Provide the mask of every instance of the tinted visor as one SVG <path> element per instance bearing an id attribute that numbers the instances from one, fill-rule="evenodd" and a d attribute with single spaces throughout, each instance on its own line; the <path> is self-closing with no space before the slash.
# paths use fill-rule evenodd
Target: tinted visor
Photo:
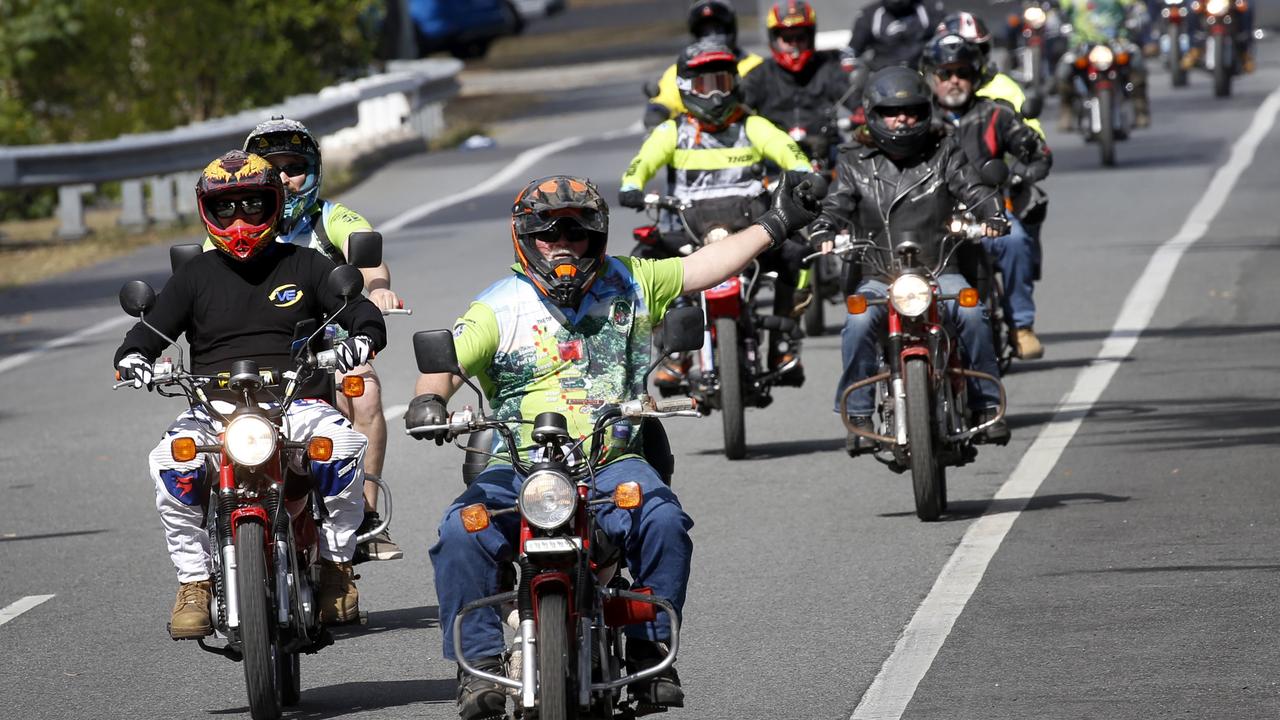
<path id="1" fill-rule="evenodd" d="M 545 209 L 514 215 L 513 220 L 517 234 L 528 235 L 545 231 L 558 222 L 565 221 L 574 223 L 586 230 L 602 233 L 607 233 L 608 217 L 603 213 L 591 208 L 570 207 L 564 208 Z"/>
<path id="2" fill-rule="evenodd" d="M 736 78 L 734 73 L 727 71 L 699 74 L 690 79 L 690 92 L 698 97 L 708 98 L 727 95 L 733 91 L 736 83 Z"/>

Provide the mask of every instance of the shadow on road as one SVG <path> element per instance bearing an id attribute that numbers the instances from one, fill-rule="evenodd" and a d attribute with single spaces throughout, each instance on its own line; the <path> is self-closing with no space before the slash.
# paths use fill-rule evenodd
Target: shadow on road
<path id="1" fill-rule="evenodd" d="M 95 529 L 90 530 L 58 532 L 29 535 L 22 535 L 9 537 L 0 535 L 0 543 L 37 540 L 41 540 L 99 534 L 111 531 L 107 529 Z"/>
<path id="2" fill-rule="evenodd" d="M 433 605 L 382 611 L 369 612 L 365 623 L 357 625 L 350 625 L 331 628 L 331 633 L 336 640 L 344 638 L 370 635 L 402 630 L 415 630 L 435 628 L 439 627 L 439 607 Z"/>
<path id="3" fill-rule="evenodd" d="M 757 444 L 748 444 L 747 451 L 747 460 L 775 459 L 821 452 L 843 451 L 845 442 L 843 438 L 825 438 Z M 723 448 L 713 448 L 695 451 L 694 454 L 708 456 L 719 455 L 723 453 Z"/>
<path id="4" fill-rule="evenodd" d="M 1280 571 L 1280 564 L 1253 564 L 1241 565 L 1225 564 L 1209 565 L 1205 564 L 1193 565 L 1177 565 L 1146 567 L 1104 568 L 1093 570 L 1078 570 L 1046 574 L 1046 576 L 1062 576 L 1109 573 L 1130 574 L 1170 573 L 1205 572 L 1235 572 L 1264 571 L 1273 572 Z"/>
<path id="5" fill-rule="evenodd" d="M 1260 324 L 1256 325 L 1218 325 L 1186 326 L 1167 328 L 1148 328 L 1142 332 L 1141 338 L 1209 338 L 1280 333 L 1280 324 Z M 1110 336 L 1111 330 L 1097 330 L 1061 332 L 1047 332 L 1037 333 L 1046 345 L 1052 342 L 1063 342 L 1087 340 L 1102 340 Z M 1032 368 L 1041 362 L 1037 361 L 1024 367 Z"/>
<path id="6" fill-rule="evenodd" d="M 1087 492 L 1038 495 L 1027 501 L 1021 498 L 994 500 L 948 500 L 946 513 L 938 521 L 942 522 L 971 520 L 984 515 L 1020 511 L 1033 511 L 1058 509 L 1073 505 L 1124 502 L 1129 501 L 1132 497 Z M 883 513 L 878 516 L 889 518 L 915 516 L 914 510 L 905 512 Z"/>
<path id="7" fill-rule="evenodd" d="M 323 720 L 362 712 L 407 706 L 418 703 L 455 703 L 457 680 L 450 678 L 346 683 L 310 689 L 303 688 L 300 703 L 292 708 L 285 708 L 282 717 L 291 720 Z M 211 715 L 229 715 L 248 714 L 248 707 L 206 711 Z"/>

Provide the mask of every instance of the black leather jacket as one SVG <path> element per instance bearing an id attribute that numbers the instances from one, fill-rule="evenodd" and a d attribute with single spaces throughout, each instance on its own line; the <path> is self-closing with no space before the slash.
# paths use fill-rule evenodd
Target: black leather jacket
<path id="1" fill-rule="evenodd" d="M 814 232 L 829 230 L 833 232 L 849 226 L 857 238 L 868 237 L 885 247 L 895 247 L 905 233 L 913 233 L 915 242 L 922 246 L 921 260 L 930 267 L 936 264 L 946 225 L 956 211 L 957 202 L 964 202 L 980 221 L 1003 219 L 1001 199 L 992 193 L 994 189 L 980 184 L 977 170 L 957 144 L 938 132 L 932 148 L 917 158 L 900 164 L 875 147 L 854 146 L 843 148 L 837 166 L 836 180 L 824 201 L 822 213 L 812 226 Z M 877 277 L 874 268 L 863 262 L 862 277 Z M 943 271 L 957 271 L 954 256 Z"/>
<path id="2" fill-rule="evenodd" d="M 979 98 L 958 118 L 951 118 L 948 109 L 940 108 L 938 113 L 953 126 L 953 138 L 978 168 L 989 159 L 1001 159 L 1010 154 L 1017 160 L 1010 172 L 1030 182 L 1037 182 L 1046 178 L 1052 165 L 1052 156 L 1042 137 L 1023 122 L 1018 113 L 1002 102 Z"/>
<path id="3" fill-rule="evenodd" d="M 798 126 L 813 134 L 821 133 L 826 139 L 838 142 L 836 106 L 840 103 L 845 114 L 857 107 L 860 99 L 851 91 L 849 77 L 841 68 L 838 54 L 831 52 L 817 52 L 801 73 L 791 73 L 783 68 L 771 57 L 741 80 L 744 104 L 785 131 Z"/>

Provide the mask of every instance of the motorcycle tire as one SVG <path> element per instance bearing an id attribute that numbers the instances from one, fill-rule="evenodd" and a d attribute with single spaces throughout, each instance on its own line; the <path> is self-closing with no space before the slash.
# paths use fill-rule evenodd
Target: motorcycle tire
<path id="1" fill-rule="evenodd" d="M 742 368 L 743 364 L 742 350 L 739 340 L 739 327 L 733 318 L 722 317 L 715 320 L 717 368 L 719 375 L 719 395 L 724 437 L 724 451 L 727 459 L 736 460 L 744 458 L 746 454 Z"/>
<path id="2" fill-rule="evenodd" d="M 920 520 L 928 522 L 937 520 L 943 511 L 944 476 L 934 448 L 934 426 L 932 406 L 932 388 L 929 379 L 928 359 L 916 357 L 906 360 L 904 371 L 906 392 L 907 434 L 916 513 Z"/>
<path id="3" fill-rule="evenodd" d="M 244 520 L 236 527 L 234 539 L 236 555 L 241 647 L 251 717 L 255 720 L 275 720 L 281 716 L 281 695 L 277 677 L 279 649 L 276 643 L 268 598 L 268 576 L 264 543 L 264 529 L 259 522 Z"/>
<path id="4" fill-rule="evenodd" d="M 1169 38 L 1170 44 L 1169 59 L 1172 87 L 1185 87 L 1188 83 L 1188 73 L 1182 66 L 1182 50 L 1181 46 L 1182 34 L 1174 25 L 1169 32 Z"/>
<path id="5" fill-rule="evenodd" d="M 568 602 L 566 592 L 561 588 L 547 588 L 538 597 L 536 644 L 538 655 L 538 694 L 539 720 L 570 720 L 576 707 L 576 693 L 571 693 L 571 669 L 576 666 L 572 663 L 568 618 Z"/>
<path id="6" fill-rule="evenodd" d="M 1114 105 L 1115 99 L 1114 90 L 1105 89 L 1099 91 L 1095 99 L 1098 104 L 1098 110 L 1101 121 L 1101 126 L 1097 136 L 1102 164 L 1107 167 L 1115 166 L 1115 126 Z"/>
<path id="7" fill-rule="evenodd" d="M 823 284 L 820 280 L 821 275 L 818 264 L 815 264 L 812 280 L 812 288 L 813 295 L 809 304 L 805 309 L 803 318 L 804 328 L 806 335 L 812 337 L 822 336 L 825 332 L 825 300 L 823 296 Z"/>
<path id="8" fill-rule="evenodd" d="M 281 698 L 281 705 L 287 707 L 296 706 L 300 700 L 300 654 L 296 652 L 286 653 L 282 652 L 277 654 L 277 675 Z"/>
<path id="9" fill-rule="evenodd" d="M 1041 87 L 1043 83 L 1043 51 L 1041 47 L 1032 47 L 1030 54 L 1031 58 L 1030 62 L 1031 66 L 1028 73 L 1029 79 L 1028 85 L 1031 91 L 1037 94 L 1041 93 Z"/>
<path id="10" fill-rule="evenodd" d="M 1233 61 L 1228 57 L 1231 51 L 1228 35 L 1220 34 L 1212 37 L 1214 45 L 1214 56 L 1215 60 L 1213 71 L 1214 93 L 1216 97 L 1227 97 L 1231 96 Z"/>

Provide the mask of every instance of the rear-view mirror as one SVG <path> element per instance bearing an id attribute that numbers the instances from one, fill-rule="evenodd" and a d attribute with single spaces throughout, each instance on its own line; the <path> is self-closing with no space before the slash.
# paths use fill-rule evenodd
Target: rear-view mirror
<path id="1" fill-rule="evenodd" d="M 383 263 L 383 241 L 381 233 L 374 231 L 360 231 L 351 233 L 348 238 L 345 255 L 348 263 L 358 268 L 377 268 Z"/>
<path id="2" fill-rule="evenodd" d="M 330 272 L 327 281 L 327 287 L 330 292 L 346 301 L 349 301 L 359 295 L 363 289 L 363 277 L 359 269 L 351 265 L 344 264 L 336 267 Z"/>
<path id="3" fill-rule="evenodd" d="M 426 374 L 451 373 L 460 374 L 452 332 L 446 329 L 418 331 L 413 337 L 413 348 L 419 372 Z"/>
<path id="4" fill-rule="evenodd" d="M 156 298 L 155 290 L 146 282 L 139 280 L 134 280 L 125 283 L 120 290 L 119 298 L 122 309 L 129 315 L 135 317 L 140 317 L 151 310 L 154 305 Z"/>
<path id="5" fill-rule="evenodd" d="M 1036 119 L 1043 113 L 1044 101 L 1043 96 L 1038 93 L 1028 93 L 1021 107 L 1021 115 L 1027 119 Z"/>
<path id="6" fill-rule="evenodd" d="M 202 245 L 197 243 L 185 243 L 171 246 L 169 250 L 169 255 L 171 268 L 171 272 L 176 273 L 181 266 L 202 254 L 204 250 Z"/>
<path id="7" fill-rule="evenodd" d="M 702 310 L 697 307 L 687 306 L 673 309 L 667 312 L 663 319 L 658 344 L 664 354 L 702 349 L 705 335 L 705 322 Z"/>

